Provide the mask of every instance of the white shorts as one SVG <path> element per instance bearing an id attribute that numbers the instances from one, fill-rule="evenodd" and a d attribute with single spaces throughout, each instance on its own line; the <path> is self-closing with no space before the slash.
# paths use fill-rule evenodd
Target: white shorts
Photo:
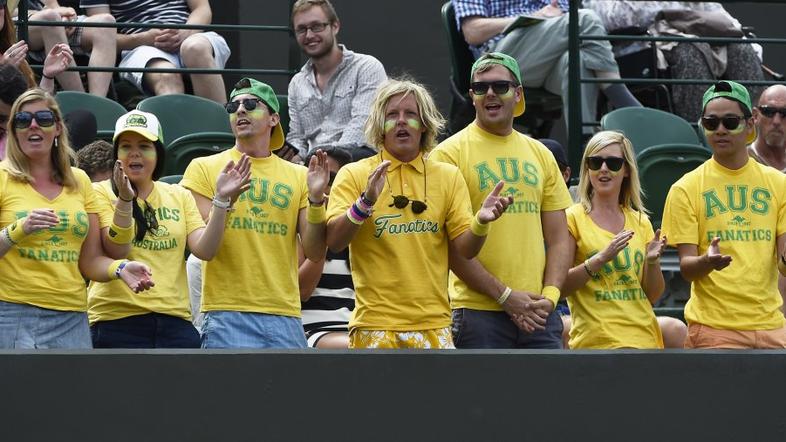
<path id="1" fill-rule="evenodd" d="M 140 46 L 128 51 L 123 51 L 121 61 L 118 67 L 145 67 L 152 59 L 163 59 L 168 61 L 178 68 L 184 67 L 179 54 L 166 52 L 153 46 Z M 217 68 L 223 68 L 230 56 L 231 52 L 224 38 L 215 32 L 202 32 L 194 35 L 206 38 L 210 43 L 213 49 L 213 53 Z M 134 84 L 138 89 L 143 90 L 143 73 L 139 72 L 124 72 L 119 75 Z"/>

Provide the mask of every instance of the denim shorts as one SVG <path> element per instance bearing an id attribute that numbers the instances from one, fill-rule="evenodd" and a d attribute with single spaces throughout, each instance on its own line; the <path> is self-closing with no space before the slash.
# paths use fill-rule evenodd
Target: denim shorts
<path id="1" fill-rule="evenodd" d="M 5 349 L 88 349 L 92 348 L 87 316 L 86 312 L 61 311 L 42 308 L 27 304 L 23 304 L 0 301 L 0 348 Z"/>
<path id="2" fill-rule="evenodd" d="M 260 313 L 227 311 L 210 311 L 205 314 L 202 330 L 202 348 L 273 348 L 277 349 L 306 348 L 307 344 L 301 320 L 300 318 Z"/>
<path id="3" fill-rule="evenodd" d="M 562 339 L 563 325 L 559 312 L 554 311 L 548 316 L 545 330 L 528 333 L 518 328 L 505 311 L 487 311 L 467 309 L 453 309 L 452 316 L 453 322 L 452 327 L 453 339 L 457 348 L 480 349 L 563 349 Z"/>

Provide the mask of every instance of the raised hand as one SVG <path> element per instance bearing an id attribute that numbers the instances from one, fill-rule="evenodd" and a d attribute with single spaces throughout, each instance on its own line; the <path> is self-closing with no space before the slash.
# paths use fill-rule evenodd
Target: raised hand
<path id="1" fill-rule="evenodd" d="M 20 40 L 12 45 L 4 52 L 0 58 L 0 63 L 9 63 L 18 66 L 20 62 L 24 60 L 28 52 L 28 45 L 24 40 Z"/>
<path id="2" fill-rule="evenodd" d="M 250 188 L 250 179 L 251 173 L 250 158 L 244 153 L 236 164 L 232 161 L 228 162 L 222 171 L 218 176 L 216 184 L 216 196 L 223 201 L 229 200 L 233 203 L 241 194 Z"/>
<path id="3" fill-rule="evenodd" d="M 504 181 L 499 181 L 490 194 L 487 196 L 478 212 L 478 218 L 482 225 L 500 218 L 507 208 L 513 201 L 513 197 L 508 196 L 503 198 L 499 196 L 501 190 L 504 186 Z"/>
<path id="4" fill-rule="evenodd" d="M 60 43 L 53 46 L 48 53 L 44 62 L 43 73 L 46 77 L 53 78 L 65 71 L 73 62 L 73 52 L 69 45 L 64 43 Z"/>
<path id="5" fill-rule="evenodd" d="M 607 247 L 596 255 L 602 264 L 609 262 L 615 258 L 619 252 L 625 249 L 634 235 L 634 232 L 630 230 L 623 230 L 616 235 L 615 235 Z"/>
<path id="6" fill-rule="evenodd" d="M 41 230 L 57 226 L 60 222 L 58 217 L 52 209 L 33 209 L 30 214 L 21 220 L 23 231 L 28 235 Z"/>
<path id="7" fill-rule="evenodd" d="M 387 171 L 391 163 L 391 162 L 387 160 L 382 162 L 379 166 L 370 173 L 365 192 L 365 198 L 372 202 L 376 202 L 378 199 L 385 185 Z"/>
<path id="8" fill-rule="evenodd" d="M 729 265 L 732 261 L 732 257 L 728 255 L 721 254 L 719 245 L 720 239 L 719 237 L 714 237 L 711 242 L 707 250 L 706 254 L 706 258 L 714 270 L 721 270 Z"/>
<path id="9" fill-rule="evenodd" d="M 135 261 L 128 261 L 120 272 L 120 278 L 125 282 L 128 287 L 136 293 L 149 289 L 155 285 L 152 279 L 152 273 L 149 267 L 142 263 Z"/>
<path id="10" fill-rule="evenodd" d="M 667 243 L 667 239 L 665 235 L 661 238 L 661 230 L 657 229 L 655 232 L 655 236 L 653 240 L 647 243 L 646 250 L 646 258 L 647 262 L 653 263 L 659 260 L 663 251 L 665 248 Z"/>
<path id="11" fill-rule="evenodd" d="M 308 168 L 307 182 L 309 194 L 309 200 L 318 204 L 324 201 L 324 195 L 327 193 L 330 179 L 330 173 L 327 154 L 320 149 L 318 149 L 309 161 Z"/>
<path id="12" fill-rule="evenodd" d="M 129 179 L 124 171 L 121 161 L 117 160 L 114 165 L 112 178 L 113 182 L 118 190 L 118 197 L 123 200 L 128 201 L 134 199 L 136 195 Z"/>

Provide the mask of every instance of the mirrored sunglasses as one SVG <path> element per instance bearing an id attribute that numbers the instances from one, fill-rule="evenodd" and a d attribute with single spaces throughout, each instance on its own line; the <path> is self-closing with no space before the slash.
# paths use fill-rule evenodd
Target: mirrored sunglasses
<path id="1" fill-rule="evenodd" d="M 14 120 L 13 124 L 16 129 L 22 129 L 29 128 L 31 125 L 34 118 L 38 126 L 43 127 L 50 127 L 54 125 L 56 121 L 55 113 L 50 110 L 43 110 L 41 111 L 37 111 L 33 113 L 26 111 L 17 112 L 14 116 Z"/>

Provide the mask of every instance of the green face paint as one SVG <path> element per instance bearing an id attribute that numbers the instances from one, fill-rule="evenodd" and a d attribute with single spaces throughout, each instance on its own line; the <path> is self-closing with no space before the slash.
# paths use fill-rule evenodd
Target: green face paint
<path id="1" fill-rule="evenodd" d="M 141 156 L 145 159 L 155 160 L 157 155 L 154 147 L 150 148 L 144 148 L 140 150 Z M 127 146 L 119 146 L 118 149 L 118 159 L 122 160 L 126 160 L 130 154 L 131 148 Z"/>
<path id="2" fill-rule="evenodd" d="M 421 128 L 421 123 L 419 120 L 413 119 L 409 118 L 411 119 L 407 119 L 407 125 L 412 128 L 416 130 L 420 130 Z"/>
<path id="3" fill-rule="evenodd" d="M 384 124 L 384 132 L 387 133 L 394 129 L 396 125 L 396 121 L 394 120 L 386 120 Z"/>

